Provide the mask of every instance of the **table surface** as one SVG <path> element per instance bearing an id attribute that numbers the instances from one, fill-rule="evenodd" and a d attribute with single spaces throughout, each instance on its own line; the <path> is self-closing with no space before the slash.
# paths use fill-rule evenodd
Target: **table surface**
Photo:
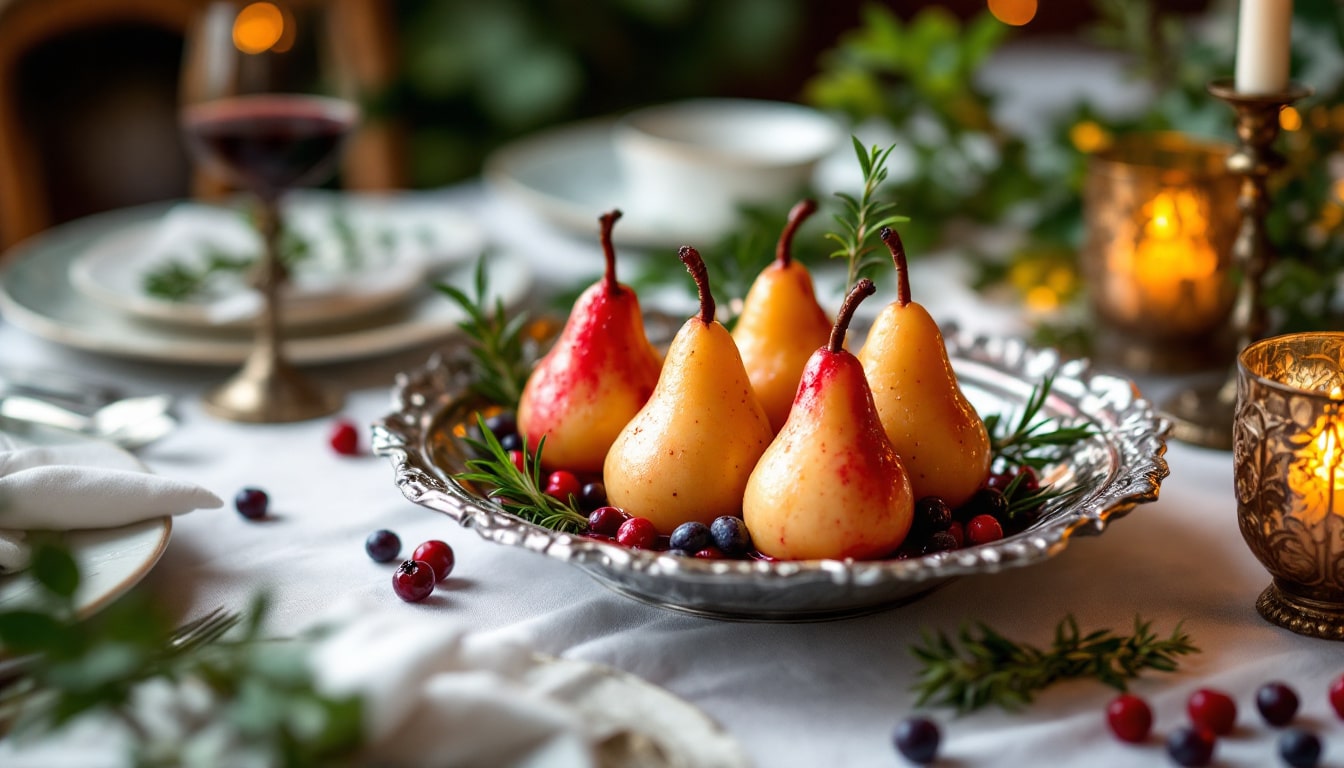
<path id="1" fill-rule="evenodd" d="M 266 523 L 248 522 L 229 508 L 191 513 L 176 520 L 170 546 L 142 585 L 182 621 L 221 605 L 240 609 L 262 588 L 273 598 L 266 631 L 283 636 L 309 623 L 343 595 L 527 643 L 540 652 L 612 665 L 669 689 L 699 706 L 730 730 L 759 766 L 889 766 L 903 763 L 890 746 L 894 725 L 914 710 L 910 687 L 916 667 L 907 649 L 927 630 L 953 632 L 967 621 L 983 621 L 1016 638 L 1046 645 L 1057 622 L 1071 612 L 1083 627 L 1127 630 L 1138 615 L 1165 634 L 1180 622 L 1203 652 L 1185 659 L 1176 674 L 1149 673 L 1132 686 L 1154 706 L 1156 735 L 1144 746 L 1122 745 L 1106 731 L 1103 709 L 1116 692 L 1092 680 L 1053 686 L 1019 714 L 990 710 L 959 717 L 935 711 L 944 728 L 944 755 L 949 765 L 1036 765 L 1141 766 L 1167 763 L 1159 739 L 1186 722 L 1185 701 L 1196 688 L 1213 687 L 1233 693 L 1240 708 L 1238 731 L 1218 744 L 1222 765 L 1276 765 L 1274 732 L 1254 713 L 1253 691 L 1270 679 L 1289 682 L 1303 699 L 1299 722 L 1324 736 L 1328 764 L 1344 762 L 1344 734 L 1326 699 L 1327 686 L 1344 668 L 1344 645 L 1294 635 L 1261 620 L 1253 603 L 1269 579 L 1238 533 L 1230 454 L 1171 443 L 1167 456 L 1171 470 L 1158 501 L 1138 508 L 1099 537 L 1080 538 L 1045 563 L 997 574 L 962 578 L 914 603 L 860 618 L 803 624 L 721 622 L 663 610 L 614 594 L 572 566 L 528 552 L 487 543 L 445 518 L 406 501 L 397 490 L 389 462 L 373 455 L 339 457 L 325 443 L 331 419 L 284 425 L 246 425 L 215 420 L 201 411 L 200 393 L 229 373 L 228 369 L 144 363 L 73 350 L 35 338 L 0 320 L 0 363 L 74 372 L 136 392 L 170 392 L 180 397 L 181 429 L 139 453 L 156 472 L 198 482 L 228 500 L 244 485 L 268 490 L 274 514 Z M 475 183 L 429 193 L 474 215 L 495 243 L 526 258 L 535 269 L 542 290 L 595 276 L 599 262 L 597 244 L 561 233 Z M 389 566 L 372 562 L 362 553 L 365 536 L 379 527 L 397 531 L 408 549 L 424 539 L 443 538 L 456 549 L 458 563 L 449 588 L 420 604 L 402 604 L 390 590 Z M 366 425 L 387 413 L 395 374 L 423 363 L 430 348 L 309 370 L 347 395 L 343 415 Z M 925 301 L 938 317 L 978 330 L 1006 333 L 1022 327 L 1013 307 L 985 305 L 960 284 L 955 262 L 931 257 L 915 265 L 914 285 L 939 285 Z M 0 764 L 23 764 L 7 745 L 0 742 Z M 1145 380 L 1149 395 L 1171 389 L 1172 381 Z"/>

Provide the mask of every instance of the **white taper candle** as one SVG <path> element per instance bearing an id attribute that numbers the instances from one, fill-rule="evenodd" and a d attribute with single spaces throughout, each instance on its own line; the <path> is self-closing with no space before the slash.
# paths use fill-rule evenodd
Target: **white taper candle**
<path id="1" fill-rule="evenodd" d="M 1289 64 L 1291 45 L 1292 0 L 1241 0 L 1237 36 L 1237 50 L 1235 72 L 1235 87 L 1238 92 L 1250 94 L 1281 93 L 1287 88 L 1289 81 Z"/>

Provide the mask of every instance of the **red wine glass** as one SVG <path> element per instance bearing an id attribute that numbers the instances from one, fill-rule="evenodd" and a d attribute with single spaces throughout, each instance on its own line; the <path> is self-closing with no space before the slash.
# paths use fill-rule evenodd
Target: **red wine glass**
<path id="1" fill-rule="evenodd" d="M 359 120 L 359 108 L 345 96 L 337 62 L 327 43 L 334 38 L 323 0 L 252 2 L 209 3 L 188 33 L 181 86 L 181 124 L 194 157 L 255 198 L 257 205 L 255 221 L 265 247 L 251 280 L 264 297 L 253 350 L 237 375 L 206 395 L 204 405 L 210 413 L 233 420 L 263 422 L 297 421 L 327 415 L 340 407 L 341 397 L 316 385 L 286 362 L 283 353 L 280 290 L 288 275 L 278 251 L 281 227 L 279 201 L 288 188 L 324 183 L 336 169 L 342 144 Z"/>

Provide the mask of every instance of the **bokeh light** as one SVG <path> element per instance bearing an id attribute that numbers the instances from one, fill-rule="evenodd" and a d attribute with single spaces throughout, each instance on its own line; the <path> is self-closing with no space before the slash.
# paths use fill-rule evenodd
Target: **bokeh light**
<path id="1" fill-rule="evenodd" d="M 1035 17 L 1038 7 L 1037 0 L 988 0 L 988 9 L 993 16 L 1003 23 L 1012 26 L 1021 26 L 1027 24 Z"/>
<path id="2" fill-rule="evenodd" d="M 1088 119 L 1077 123 L 1070 130 L 1069 134 L 1070 140 L 1077 150 L 1085 154 L 1091 154 L 1105 147 L 1110 141 L 1110 134 L 1096 122 Z"/>
<path id="3" fill-rule="evenodd" d="M 281 40 L 285 31 L 284 15 L 275 4 L 268 2 L 254 2 L 241 9 L 235 19 L 233 27 L 233 40 L 236 47 L 244 53 L 255 54 L 269 50 Z"/>
<path id="4" fill-rule="evenodd" d="M 1285 106 L 1280 110 L 1279 117 L 1280 127 L 1286 131 L 1298 131 L 1302 126 L 1302 117 L 1299 111 L 1293 107 L 1289 106 Z"/>

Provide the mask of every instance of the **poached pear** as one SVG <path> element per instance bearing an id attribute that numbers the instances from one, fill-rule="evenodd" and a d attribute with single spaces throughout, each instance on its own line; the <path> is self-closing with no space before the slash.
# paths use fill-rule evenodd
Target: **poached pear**
<path id="1" fill-rule="evenodd" d="M 984 422 L 962 392 L 950 362 L 940 328 L 923 306 L 911 300 L 906 254 L 897 232 L 884 227 L 879 234 L 894 258 L 898 297 L 877 316 L 858 355 L 868 380 L 884 428 L 909 473 L 916 499 L 935 495 L 954 508 L 966 502 L 987 479 L 992 459 L 990 441 Z"/>
<path id="2" fill-rule="evenodd" d="M 662 360 L 646 337 L 639 300 L 633 290 L 617 281 L 612 229 L 622 214 L 616 209 L 600 216 L 600 239 L 605 258 L 605 276 L 580 294 L 555 345 L 538 363 L 528 378 L 520 399 L 517 416 L 519 432 L 530 449 L 535 449 L 543 436 L 547 437 L 541 461 L 546 468 L 585 473 L 600 471 L 611 443 L 649 398 L 658 379 Z"/>
<path id="3" fill-rule="evenodd" d="M 882 425 L 861 364 L 842 344 L 856 305 L 877 289 L 866 277 L 857 283 L 844 302 L 827 344 L 814 352 L 806 364 L 789 416 L 751 474 L 743 498 L 743 519 L 758 550 L 778 559 L 869 558 L 888 556 L 904 542 L 912 524 L 914 496 L 909 478 Z"/>
<path id="4" fill-rule="evenodd" d="M 758 275 L 748 292 L 732 335 L 738 347 L 755 392 L 770 421 L 773 430 L 778 431 L 787 417 L 804 367 L 815 350 L 826 344 L 832 329 L 832 322 L 817 301 L 811 275 L 803 264 L 792 259 L 791 252 L 792 241 L 797 229 L 818 208 L 814 200 L 806 199 L 793 206 L 776 248 L 776 259 Z"/>
<path id="5" fill-rule="evenodd" d="M 609 504 L 651 521 L 660 533 L 667 534 L 683 522 L 696 521 L 709 525 L 717 516 L 739 515 L 746 481 L 772 437 L 769 421 L 756 398 L 732 335 L 714 318 L 715 306 L 703 261 L 696 249 L 686 246 L 678 254 L 697 284 L 701 309 L 678 330 L 670 346 L 655 388 L 644 407 L 623 428 L 606 456 L 603 478 Z"/>

